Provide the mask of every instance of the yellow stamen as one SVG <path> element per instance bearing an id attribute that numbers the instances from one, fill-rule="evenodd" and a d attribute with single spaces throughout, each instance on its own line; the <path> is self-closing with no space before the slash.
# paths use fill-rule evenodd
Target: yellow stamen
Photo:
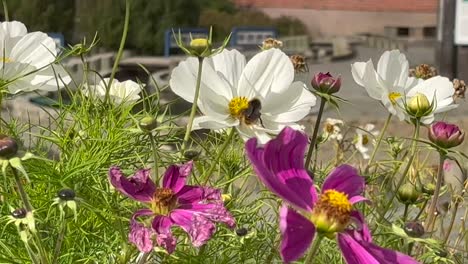
<path id="1" fill-rule="evenodd" d="M 245 97 L 234 97 L 229 103 L 229 112 L 231 116 L 235 118 L 239 118 L 242 117 L 242 114 L 244 110 L 248 109 L 249 105 L 249 102 L 247 98 Z"/>
<path id="2" fill-rule="evenodd" d="M 369 139 L 368 135 L 362 135 L 362 145 L 364 145 L 364 146 L 368 144 L 369 143 Z"/>
<path id="3" fill-rule="evenodd" d="M 172 190 L 168 188 L 156 188 L 151 204 L 151 208 L 153 212 L 157 215 L 166 215 L 176 206 L 177 200 Z"/>
<path id="4" fill-rule="evenodd" d="M 396 101 L 400 98 L 402 97 L 401 93 L 395 92 L 391 92 L 388 96 L 389 99 L 393 105 L 396 105 Z"/>
<path id="5" fill-rule="evenodd" d="M 312 221 L 315 226 L 317 231 L 326 235 L 332 235 L 337 232 L 340 232 L 346 228 L 349 223 L 352 206 L 348 199 L 347 194 L 334 190 L 327 190 L 321 194 L 318 201 L 315 206 L 312 212 L 310 220 Z"/>
<path id="6" fill-rule="evenodd" d="M 325 131 L 330 134 L 331 133 L 335 132 L 334 131 L 334 125 L 330 124 L 331 123 L 326 123 L 325 126 Z"/>
<path id="7" fill-rule="evenodd" d="M 13 60 L 7 57 L 1 57 L 0 60 L 4 63 L 8 63 L 13 62 Z"/>

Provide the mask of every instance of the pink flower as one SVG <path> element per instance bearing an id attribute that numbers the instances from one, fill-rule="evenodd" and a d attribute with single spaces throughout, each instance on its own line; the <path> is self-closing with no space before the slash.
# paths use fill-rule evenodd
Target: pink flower
<path id="1" fill-rule="evenodd" d="M 184 165 L 171 165 L 166 171 L 162 180 L 162 187 L 157 187 L 150 177 L 150 171 L 146 169 L 139 170 L 133 176 L 126 178 L 118 167 L 111 167 L 109 171 L 110 182 L 115 188 L 125 195 L 134 200 L 144 203 L 148 208 L 136 211 L 130 221 L 129 241 L 137 246 L 140 251 L 147 252 L 152 251 L 154 238 L 157 245 L 163 247 L 170 253 L 174 251 L 176 244 L 176 239 L 172 236 L 171 227 L 175 224 L 188 233 L 194 246 L 198 247 L 206 243 L 211 237 L 215 231 L 214 222 L 221 222 L 231 227 L 235 226 L 234 220 L 223 204 L 219 190 L 205 187 L 186 185 L 186 180 L 192 169 L 192 161 Z M 138 221 L 138 217 L 148 217 L 152 218 L 151 226 L 149 227 Z"/>
<path id="2" fill-rule="evenodd" d="M 463 142 L 465 133 L 456 125 L 440 121 L 436 122 L 430 126 L 428 136 L 431 141 L 438 146 L 444 148 L 451 148 L 459 145 Z"/>
<path id="3" fill-rule="evenodd" d="M 392 250 L 379 247 L 372 243 L 372 239 L 368 228 L 361 213 L 353 208 L 353 204 L 366 200 L 362 195 L 365 185 L 364 179 L 358 174 L 356 169 L 348 165 L 342 165 L 336 168 L 329 174 L 322 187 L 322 192 L 318 194 L 311 179 L 304 166 L 304 153 L 308 143 L 307 137 L 300 132 L 287 127 L 279 134 L 277 138 L 270 141 L 264 146 L 257 146 L 257 139 L 250 139 L 246 144 L 247 155 L 253 164 L 255 172 L 268 189 L 280 197 L 286 202 L 280 210 L 280 229 L 282 236 L 280 251 L 282 257 L 285 262 L 294 261 L 304 255 L 317 233 L 322 236 L 336 238 L 344 258 L 348 264 L 384 264 L 389 263 L 411 264 L 419 262 L 408 256 Z"/>
<path id="4" fill-rule="evenodd" d="M 331 94 L 335 93 L 339 91 L 341 86 L 341 77 L 335 78 L 328 72 L 326 73 L 319 72 L 313 76 L 313 79 L 311 80 L 311 84 L 314 89 L 320 92 L 324 93 Z"/>

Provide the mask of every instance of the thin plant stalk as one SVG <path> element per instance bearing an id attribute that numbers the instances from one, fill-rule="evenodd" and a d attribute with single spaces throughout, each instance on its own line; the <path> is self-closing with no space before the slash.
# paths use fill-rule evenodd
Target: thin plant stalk
<path id="1" fill-rule="evenodd" d="M 147 263 L 147 260 L 151 253 L 152 252 L 146 252 L 142 254 L 140 259 L 138 260 L 137 264 L 142 264 Z"/>
<path id="2" fill-rule="evenodd" d="M 67 230 L 67 222 L 64 216 L 62 214 L 61 219 L 61 224 L 59 234 L 56 243 L 53 256 L 52 263 L 55 264 L 59 263 L 58 260 L 60 256 L 60 253 L 65 235 Z"/>
<path id="3" fill-rule="evenodd" d="M 408 214 L 409 204 L 405 204 L 404 209 L 404 211 L 402 219 L 403 222 L 406 222 Z"/>
<path id="4" fill-rule="evenodd" d="M 9 21 L 9 14 L 7 5 L 6 0 L 2 0 L 2 2 L 4 13 L 4 21 Z"/>
<path id="5" fill-rule="evenodd" d="M 415 217 L 413 221 L 417 221 L 424 211 L 428 203 L 428 199 L 426 199 L 423 204 L 419 212 L 416 217 Z"/>
<path id="6" fill-rule="evenodd" d="M 373 150 L 367 165 L 364 174 L 367 174 L 371 165 L 373 162 L 377 152 L 381 144 L 381 142 L 384 136 L 390 122 L 393 115 L 391 114 L 389 114 L 386 120 L 378 138 L 375 146 Z"/>
<path id="7" fill-rule="evenodd" d="M 218 164 L 221 157 L 224 153 L 227 147 L 231 142 L 235 133 L 235 128 L 231 128 L 230 133 L 229 131 L 228 137 L 225 141 L 224 143 L 219 150 L 219 152 L 216 158 L 210 167 L 205 175 L 205 179 L 206 177 L 204 184 L 205 186 L 207 184 L 210 178 L 210 174 L 211 175 Z"/>
<path id="8" fill-rule="evenodd" d="M 129 26 L 130 12 L 130 6 L 131 0 L 126 0 L 125 11 L 125 15 L 124 26 L 121 39 L 119 48 L 115 59 L 110 77 L 109 81 L 106 88 L 105 98 L 105 102 L 109 102 L 110 98 L 109 97 L 110 88 L 113 81 L 115 77 L 116 72 L 122 56 L 125 45 L 126 40 Z"/>
<path id="9" fill-rule="evenodd" d="M 439 153 L 439 161 L 438 170 L 435 189 L 434 191 L 433 198 L 429 207 L 428 214 L 427 224 L 426 229 L 430 232 L 435 221 L 436 216 L 435 218 L 436 208 L 437 204 L 440 193 L 441 185 L 442 187 L 443 173 L 443 166 L 445 159 L 445 154 L 441 153 Z"/>
<path id="10" fill-rule="evenodd" d="M 186 130 L 181 148 L 181 155 L 183 155 L 185 151 L 190 135 L 192 128 L 194 119 L 196 114 L 197 106 L 200 90 L 201 81 L 203 64 L 203 57 L 198 57 L 199 64 L 196 84 L 194 98 L 189 118 L 187 125 L 187 129 Z"/>
<path id="11" fill-rule="evenodd" d="M 13 173 L 20 197 L 23 203 L 25 208 L 28 212 L 32 212 L 33 210 L 33 208 L 29 200 L 29 198 L 27 194 L 24 189 L 23 185 L 16 169 L 12 167 L 10 167 Z"/>
<path id="12" fill-rule="evenodd" d="M 157 146 L 153 135 L 151 132 L 147 135 L 149 135 L 152 151 L 153 157 L 154 166 L 153 171 L 153 181 L 156 183 L 160 182 L 159 181 L 159 171 L 158 173 L 159 164 L 158 159 L 159 159 L 157 150 L 158 152 Z"/>
<path id="13" fill-rule="evenodd" d="M 309 147 L 305 163 L 305 168 L 307 169 L 309 168 L 313 152 L 315 148 L 318 132 L 320 125 L 321 119 L 326 102 L 321 96 L 320 98 L 320 105 L 316 120 L 312 138 Z"/>
<path id="14" fill-rule="evenodd" d="M 318 235 L 316 239 L 313 242 L 313 244 L 304 262 L 304 264 L 313 264 L 314 262 L 314 258 L 316 255 L 320 245 L 323 239 L 323 237 L 322 235 Z"/>
<path id="15" fill-rule="evenodd" d="M 386 213 L 396 196 L 398 190 L 404 182 L 414 160 L 416 152 L 417 141 L 419 137 L 420 124 L 420 120 L 418 118 L 416 121 L 414 133 L 412 139 L 412 144 L 410 150 L 410 154 L 408 162 L 401 176 L 401 177 L 396 186 L 395 189 L 386 205 L 384 206 L 384 210 L 383 210 L 378 222 L 381 222 L 385 216 Z"/>

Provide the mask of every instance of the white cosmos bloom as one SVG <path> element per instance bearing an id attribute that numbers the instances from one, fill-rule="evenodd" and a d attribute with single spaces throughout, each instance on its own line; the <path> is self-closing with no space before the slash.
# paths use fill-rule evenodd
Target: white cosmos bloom
<path id="1" fill-rule="evenodd" d="M 212 57 L 204 59 L 199 99 L 197 105 L 203 115 L 194 119 L 194 129 L 203 128 L 217 130 L 235 126 L 244 140 L 256 136 L 262 144 L 268 141 L 271 134 L 277 134 L 286 126 L 297 128 L 302 128 L 295 123 L 303 118 L 310 112 L 310 108 L 315 105 L 317 98 L 306 89 L 305 83 L 299 82 L 293 82 L 294 76 L 294 68 L 288 56 L 278 49 L 270 49 L 256 54 L 247 64 L 245 57 L 236 50 L 226 50 Z M 194 97 L 198 67 L 198 58 L 189 58 L 182 62 L 173 70 L 170 81 L 170 87 L 177 95 L 190 102 L 194 102 Z"/>
<path id="2" fill-rule="evenodd" d="M 374 146 L 375 138 L 379 133 L 379 131 L 375 129 L 375 125 L 369 123 L 362 127 L 358 128 L 360 129 L 356 129 L 356 134 L 357 134 L 355 142 L 355 146 L 358 151 L 360 152 L 364 159 L 369 159 L 370 157 L 368 153 L 372 150 Z"/>
<path id="3" fill-rule="evenodd" d="M 71 81 L 71 79 L 62 67 L 51 65 L 54 61 L 57 54 L 55 42 L 43 32 L 34 32 L 28 33 L 25 25 L 20 22 L 14 21 L 12 22 L 4 22 L 0 23 L 0 87 L 7 88 L 9 93 L 14 94 L 24 91 L 41 90 L 54 91 Z"/>
<path id="4" fill-rule="evenodd" d="M 341 128 L 343 125 L 343 121 L 338 119 L 328 118 L 327 118 L 324 125 L 323 130 L 323 137 L 327 139 L 334 139 L 338 141 L 340 141 L 343 139 L 343 135 L 341 133 Z"/>
<path id="5" fill-rule="evenodd" d="M 113 79 L 111 86 L 109 90 L 109 98 L 114 104 L 129 103 L 137 102 L 140 98 L 139 94 L 142 90 L 141 86 L 137 83 L 133 81 L 129 80 L 123 82 Z M 97 85 L 91 85 L 83 87 L 83 94 L 88 97 L 94 97 L 103 100 L 105 99 L 106 89 L 107 85 L 109 82 L 110 78 L 105 78 Z"/>
<path id="6" fill-rule="evenodd" d="M 408 90 L 418 84 L 420 80 L 409 76 L 409 65 L 405 55 L 398 50 L 393 50 L 391 51 L 385 51 L 380 58 L 376 70 L 371 59 L 366 62 L 356 62 L 351 65 L 352 74 L 354 79 L 357 84 L 365 88 L 370 97 L 380 101 L 388 110 L 391 114 L 395 115 L 401 120 L 405 120 L 405 113 L 404 108 L 399 107 L 398 103 L 403 101 L 405 93 L 407 95 Z"/>
<path id="7" fill-rule="evenodd" d="M 434 114 L 444 112 L 455 108 L 459 105 L 454 104 L 453 98 L 455 91 L 453 84 L 447 77 L 436 76 L 419 83 L 417 86 L 412 88 L 407 92 L 406 97 L 406 104 L 410 103 L 412 98 L 417 95 L 420 94 L 424 95 L 427 99 L 429 103 L 433 105 L 432 111 L 425 115 L 421 117 L 421 122 L 425 124 L 431 124 L 434 120 Z M 411 119 L 409 115 L 407 115 L 407 119 Z M 405 106 L 402 104 L 402 109 Z"/>

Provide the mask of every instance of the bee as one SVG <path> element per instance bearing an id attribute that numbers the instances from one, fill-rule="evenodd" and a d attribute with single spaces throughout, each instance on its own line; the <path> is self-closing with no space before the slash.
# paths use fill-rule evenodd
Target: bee
<path id="1" fill-rule="evenodd" d="M 294 69 L 296 73 L 302 73 L 309 72 L 309 69 L 305 57 L 300 55 L 293 55 L 289 57 L 293 65 Z"/>
<path id="2" fill-rule="evenodd" d="M 244 121 L 247 125 L 249 125 L 257 122 L 257 120 L 260 121 L 260 122 L 263 127 L 263 122 L 261 118 L 261 107 L 262 109 L 261 103 L 259 99 L 251 99 L 253 100 L 249 101 L 248 108 L 243 111 L 242 113 Z"/>

